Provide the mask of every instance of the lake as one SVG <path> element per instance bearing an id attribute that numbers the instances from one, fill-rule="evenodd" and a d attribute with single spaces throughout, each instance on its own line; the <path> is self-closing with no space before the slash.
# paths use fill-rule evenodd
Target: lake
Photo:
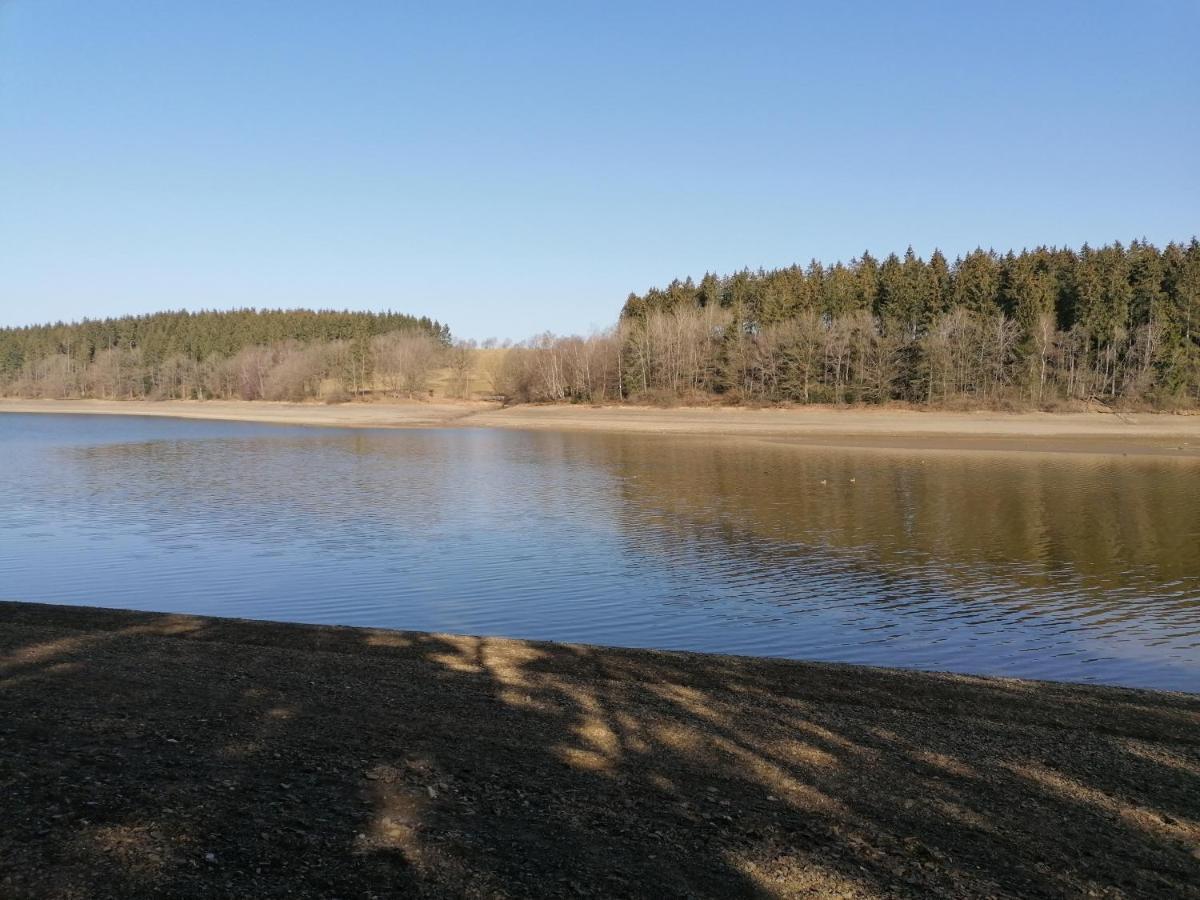
<path id="1" fill-rule="evenodd" d="M 1184 458 L 802 447 L 772 440 L 470 429 L 340 430 L 130 417 L 0 414 L 0 599 L 770 656 L 1200 691 L 1200 463 Z"/>

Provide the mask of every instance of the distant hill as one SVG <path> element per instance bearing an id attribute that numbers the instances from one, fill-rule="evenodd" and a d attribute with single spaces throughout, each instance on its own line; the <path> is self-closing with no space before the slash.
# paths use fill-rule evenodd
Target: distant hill
<path id="1" fill-rule="evenodd" d="M 450 328 L 433 319 L 392 312 L 237 309 L 230 311 L 173 312 L 0 329 L 0 393 L 42 397 L 180 398 L 235 395 L 250 399 L 293 399 L 315 394 L 332 379 L 354 394 L 366 384 L 384 353 L 404 366 L 404 347 L 423 345 L 432 350 L 450 345 Z"/>

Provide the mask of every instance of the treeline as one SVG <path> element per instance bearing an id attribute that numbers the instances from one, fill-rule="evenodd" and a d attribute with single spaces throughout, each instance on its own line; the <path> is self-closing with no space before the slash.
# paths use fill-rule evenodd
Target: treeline
<path id="1" fill-rule="evenodd" d="M 0 393 L 36 398 L 301 400 L 321 396 L 328 400 L 346 399 L 381 385 L 391 393 L 413 395 L 423 390 L 426 378 L 450 344 L 449 328 L 432 319 L 395 313 L 245 309 L 232 311 L 170 312 L 66 324 L 0 329 Z"/>
<path id="2" fill-rule="evenodd" d="M 876 403 L 897 400 L 924 404 L 1049 406 L 1078 401 L 1145 403 L 1164 407 L 1194 405 L 1200 398 L 1200 241 L 1170 244 L 1161 250 L 1144 241 L 1075 250 L 1046 248 L 1002 255 L 981 249 L 951 263 L 938 251 L 926 261 L 909 252 L 879 261 L 867 253 L 847 264 L 800 266 L 675 282 L 628 298 L 616 328 L 591 338 L 542 336 L 509 353 L 497 387 L 519 400 L 697 399 L 719 397 L 741 402 Z"/>
<path id="3" fill-rule="evenodd" d="M 38 398 L 343 400 L 374 394 L 412 397 L 424 393 L 434 368 L 448 369 L 447 394 L 472 397 L 480 372 L 487 392 L 515 401 L 876 403 L 900 401 L 930 405 L 1055 407 L 1093 401 L 1172 408 L 1200 404 L 1200 240 L 1158 248 L 1144 241 L 1075 250 L 1046 247 L 1002 255 L 980 249 L 951 263 L 938 251 L 925 261 L 910 251 L 878 261 L 868 253 L 850 261 L 690 279 L 628 297 L 616 327 L 591 337 L 542 335 L 499 354 L 451 340 L 448 327 L 430 319 L 391 313 L 288 311 L 177 312 L 38 327 L 0 329 L 0 393 Z"/>

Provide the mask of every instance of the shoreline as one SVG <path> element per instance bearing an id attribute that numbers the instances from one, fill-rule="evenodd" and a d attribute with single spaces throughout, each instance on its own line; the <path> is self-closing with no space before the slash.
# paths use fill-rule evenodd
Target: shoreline
<path id="1" fill-rule="evenodd" d="M 8 896 L 413 895 L 426 896 L 791 896 L 807 892 L 861 897 L 1085 895 L 1192 896 L 1200 879 L 1200 767 L 1200 695 L 775 660 L 7 602 L 0 602 L 0 776 L 12 813 L 0 827 L 0 892 Z"/>
<path id="2" fill-rule="evenodd" d="M 639 406 L 525 405 L 502 408 L 499 404 L 479 401 L 349 403 L 333 405 L 255 401 L 37 401 L 0 399 L 0 412 L 149 416 L 343 428 L 444 428 L 473 427 L 638 434 L 673 434 L 766 439 L 804 445 L 894 449 L 1002 450 L 1167 455 L 1200 458 L 1200 415 L 1168 414 L 944 412 L 893 408 L 845 408 L 811 407 L 754 409 L 739 407 L 682 407 L 665 409 Z"/>

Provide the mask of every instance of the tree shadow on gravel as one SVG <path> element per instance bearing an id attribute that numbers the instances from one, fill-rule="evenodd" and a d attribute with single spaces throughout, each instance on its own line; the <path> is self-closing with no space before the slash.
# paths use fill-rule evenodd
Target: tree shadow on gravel
<path id="1" fill-rule="evenodd" d="M 764 661 L 613 650 L 423 634 L 294 626 L 0 603 L 0 897 L 779 896 L 1197 896 L 1200 883 L 1200 697 Z"/>

